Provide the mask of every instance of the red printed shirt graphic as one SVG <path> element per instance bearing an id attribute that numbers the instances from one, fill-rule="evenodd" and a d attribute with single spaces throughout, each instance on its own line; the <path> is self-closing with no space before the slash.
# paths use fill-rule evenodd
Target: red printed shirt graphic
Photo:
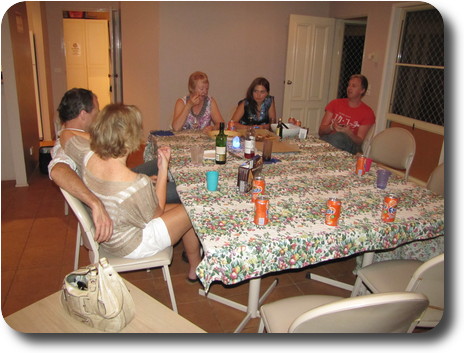
<path id="1" fill-rule="evenodd" d="M 357 107 L 354 108 L 349 106 L 347 98 L 342 98 L 333 100 L 327 104 L 325 110 L 333 113 L 332 121 L 340 125 L 344 125 L 348 127 L 352 130 L 356 136 L 360 125 L 371 125 L 375 123 L 375 115 L 372 109 L 368 105 L 363 102 Z"/>

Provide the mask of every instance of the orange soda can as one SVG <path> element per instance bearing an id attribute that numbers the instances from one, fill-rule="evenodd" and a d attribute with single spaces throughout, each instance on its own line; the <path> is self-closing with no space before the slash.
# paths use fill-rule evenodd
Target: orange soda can
<path id="1" fill-rule="evenodd" d="M 392 222 L 395 220 L 398 202 L 398 197 L 393 194 L 389 194 L 385 196 L 383 204 L 381 218 L 383 222 Z"/>
<path id="2" fill-rule="evenodd" d="M 366 170 L 366 162 L 367 158 L 364 156 L 362 155 L 358 157 L 356 165 L 356 174 L 359 176 L 361 176 L 365 174 Z"/>
<path id="3" fill-rule="evenodd" d="M 235 130 L 235 122 L 231 120 L 228 122 L 228 130 Z"/>
<path id="4" fill-rule="evenodd" d="M 252 202 L 255 202 L 258 196 L 264 194 L 265 190 L 265 180 L 263 176 L 258 176 L 254 178 L 252 185 Z"/>
<path id="5" fill-rule="evenodd" d="M 269 223 L 268 210 L 269 212 L 269 197 L 265 195 L 259 195 L 256 200 L 255 205 L 255 210 L 254 223 L 257 225 L 265 225 Z"/>
<path id="6" fill-rule="evenodd" d="M 331 226 L 338 226 L 338 221 L 340 216 L 341 210 L 341 200 L 340 200 L 336 198 L 329 198 L 327 202 L 327 206 L 325 216 L 325 224 Z"/>

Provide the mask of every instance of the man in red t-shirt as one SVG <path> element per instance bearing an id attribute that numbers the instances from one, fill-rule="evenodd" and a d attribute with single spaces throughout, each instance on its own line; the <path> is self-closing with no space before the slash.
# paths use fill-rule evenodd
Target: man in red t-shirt
<path id="1" fill-rule="evenodd" d="M 326 106 L 325 113 L 319 128 L 319 135 L 321 139 L 328 142 L 338 148 L 354 154 L 361 152 L 361 146 L 363 141 L 369 130 L 375 122 L 375 115 L 372 109 L 361 100 L 368 88 L 368 82 L 366 77 L 362 75 L 351 75 L 347 89 L 347 98 L 337 99 L 333 100 Z"/>

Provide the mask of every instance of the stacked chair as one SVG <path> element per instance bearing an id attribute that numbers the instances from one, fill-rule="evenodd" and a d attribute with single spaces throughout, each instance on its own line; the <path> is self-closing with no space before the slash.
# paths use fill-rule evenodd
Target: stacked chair
<path id="1" fill-rule="evenodd" d="M 365 294 L 367 290 L 373 293 L 384 293 L 402 291 L 425 294 L 429 301 L 429 305 L 423 316 L 416 326 L 432 328 L 436 326 L 442 318 L 444 310 L 444 254 L 441 254 L 425 262 L 417 260 L 393 260 L 377 262 L 362 268 L 358 270 L 356 282 L 352 294 L 352 298 L 361 294 Z"/>
<path id="2" fill-rule="evenodd" d="M 429 302 L 422 293 L 392 292 L 348 298 L 324 295 L 309 295 L 287 298 L 268 304 L 262 305 L 260 309 L 261 318 L 259 332 L 263 332 L 265 327 L 267 333 L 399 333 L 412 332 L 420 319 Z"/>

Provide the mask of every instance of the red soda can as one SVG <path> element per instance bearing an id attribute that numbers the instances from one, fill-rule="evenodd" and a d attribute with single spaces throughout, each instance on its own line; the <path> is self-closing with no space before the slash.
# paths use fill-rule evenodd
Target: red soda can
<path id="1" fill-rule="evenodd" d="M 340 200 L 336 198 L 329 198 L 327 202 L 327 206 L 325 216 L 325 224 L 331 226 L 338 226 L 338 222 L 341 212 L 341 200 Z"/>
<path id="2" fill-rule="evenodd" d="M 252 185 L 252 202 L 255 202 L 258 196 L 264 194 L 265 190 L 265 180 L 263 176 L 258 176 L 254 178 Z"/>
<path id="3" fill-rule="evenodd" d="M 392 222 L 395 220 L 398 202 L 398 197 L 394 194 L 389 194 L 385 196 L 382 209 L 382 213 L 381 218 L 383 222 Z"/>
<path id="4" fill-rule="evenodd" d="M 228 130 L 235 130 L 235 122 L 231 120 L 228 122 Z"/>
<path id="5" fill-rule="evenodd" d="M 356 174 L 359 176 L 361 176 L 365 174 L 366 170 L 366 162 L 367 158 L 364 156 L 362 155 L 358 157 L 356 165 Z"/>
<path id="6" fill-rule="evenodd" d="M 269 209 L 269 197 L 265 195 L 259 195 L 256 200 L 255 205 L 255 210 L 254 223 L 257 225 L 265 225 L 269 223 L 268 211 Z"/>

